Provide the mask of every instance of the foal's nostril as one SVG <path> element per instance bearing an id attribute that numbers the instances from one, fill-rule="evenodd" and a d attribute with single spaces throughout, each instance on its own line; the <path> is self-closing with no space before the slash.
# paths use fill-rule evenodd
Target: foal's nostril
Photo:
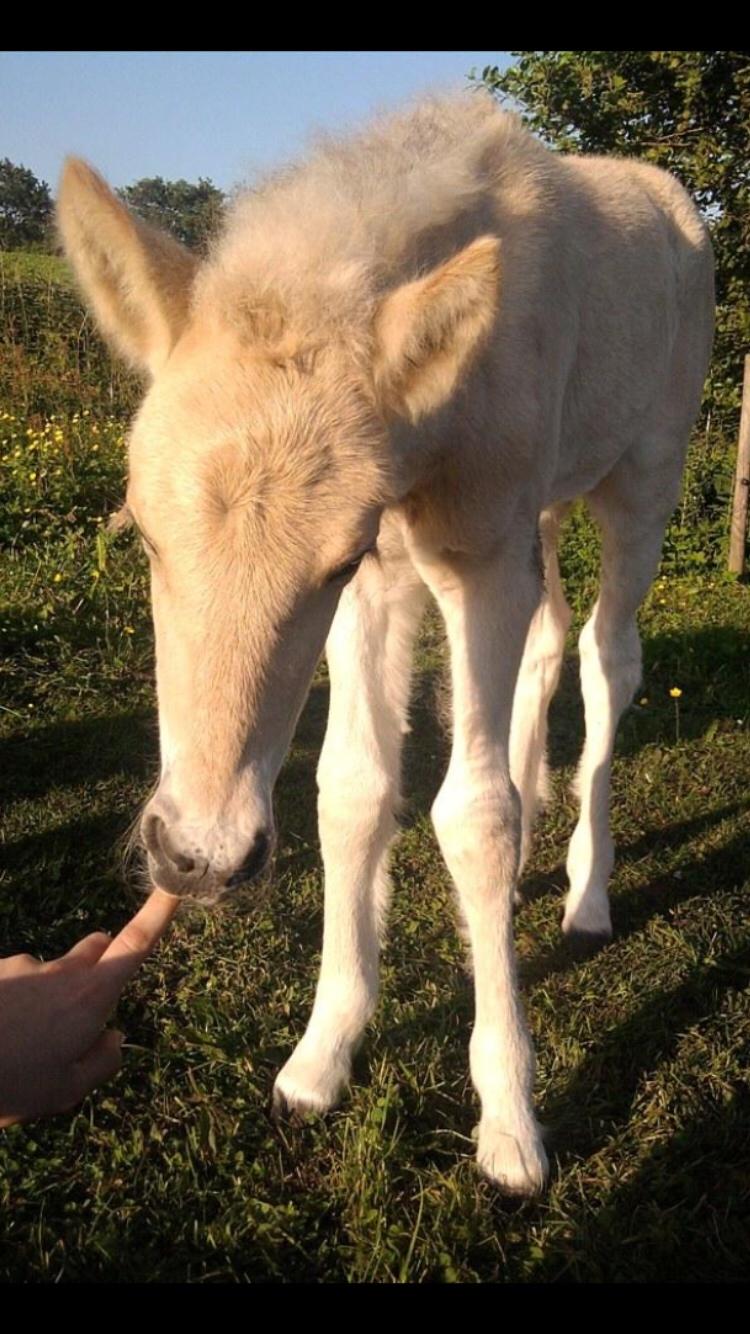
<path id="1" fill-rule="evenodd" d="M 267 860 L 270 849 L 270 839 L 267 833 L 261 829 L 256 836 L 249 853 L 241 867 L 230 876 L 226 882 L 227 888 L 233 888 L 251 879 L 262 870 Z"/>
<path id="2" fill-rule="evenodd" d="M 160 828 L 164 825 L 160 817 L 153 813 L 149 813 L 143 816 L 141 824 L 141 835 L 147 851 L 154 855 L 160 854 L 162 850 L 159 835 Z"/>
<path id="3" fill-rule="evenodd" d="M 182 873 L 187 874 L 193 871 L 196 865 L 194 859 L 183 855 L 178 852 L 169 850 L 165 844 L 165 851 L 172 862 L 176 869 Z"/>
<path id="4" fill-rule="evenodd" d="M 196 868 L 194 859 L 181 853 L 173 844 L 163 820 L 157 814 L 149 814 L 144 818 L 142 829 L 143 839 L 147 849 L 155 858 L 164 859 L 180 873 L 188 874 Z"/>

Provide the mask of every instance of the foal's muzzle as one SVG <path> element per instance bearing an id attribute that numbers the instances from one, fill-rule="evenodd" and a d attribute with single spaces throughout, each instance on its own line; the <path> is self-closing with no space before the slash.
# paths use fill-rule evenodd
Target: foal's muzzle
<path id="1" fill-rule="evenodd" d="M 252 880 L 266 867 L 271 853 L 272 835 L 265 827 L 256 830 L 238 865 L 236 856 L 228 865 L 226 857 L 210 858 L 198 844 L 181 837 L 179 829 L 168 825 L 156 811 L 146 810 L 141 825 L 143 841 L 149 855 L 149 866 L 154 882 L 175 895 L 211 900 Z"/>

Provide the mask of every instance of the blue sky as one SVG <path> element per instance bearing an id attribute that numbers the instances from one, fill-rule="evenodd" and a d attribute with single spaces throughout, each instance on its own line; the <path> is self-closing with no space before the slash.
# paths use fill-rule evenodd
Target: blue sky
<path id="1" fill-rule="evenodd" d="M 142 177 L 158 175 L 171 179 L 209 177 L 223 189 L 250 178 L 256 170 L 297 154 L 314 128 L 342 128 L 362 122 L 371 111 L 431 87 L 463 86 L 472 67 L 510 64 L 509 54 L 495 51 L 432 52 L 0 52 L 0 155 L 29 168 L 55 188 L 63 158 L 69 151 L 87 158 L 117 187 Z"/>

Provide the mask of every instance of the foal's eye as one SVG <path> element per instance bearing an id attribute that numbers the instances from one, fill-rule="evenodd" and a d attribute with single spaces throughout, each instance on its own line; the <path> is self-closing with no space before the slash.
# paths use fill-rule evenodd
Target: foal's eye
<path id="1" fill-rule="evenodd" d="M 360 553 L 350 561 L 334 570 L 329 576 L 327 580 L 328 584 L 345 582 L 355 574 L 362 562 L 365 556 L 376 550 L 374 544 Z"/>

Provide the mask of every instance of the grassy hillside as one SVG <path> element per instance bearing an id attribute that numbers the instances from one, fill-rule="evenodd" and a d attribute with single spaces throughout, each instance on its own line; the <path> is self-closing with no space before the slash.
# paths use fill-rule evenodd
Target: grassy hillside
<path id="1" fill-rule="evenodd" d="M 35 425 L 45 417 L 91 410 L 111 414 L 128 413 L 136 405 L 139 389 L 138 379 L 113 362 L 81 303 L 66 262 L 51 255 L 0 250 L 0 405 L 22 412 Z"/>
<path id="2" fill-rule="evenodd" d="M 64 258 L 41 252 L 0 250 L 0 285 L 13 281 L 49 282 L 60 283 L 72 288 L 73 284 L 72 272 Z"/>

